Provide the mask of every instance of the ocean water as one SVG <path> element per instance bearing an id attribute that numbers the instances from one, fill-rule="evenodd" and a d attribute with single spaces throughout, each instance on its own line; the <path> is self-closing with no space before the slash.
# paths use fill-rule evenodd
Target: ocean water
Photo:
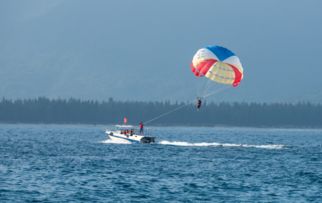
<path id="1" fill-rule="evenodd" d="M 157 144 L 125 144 L 112 142 L 106 139 L 103 126 L 65 125 L 2 125 L 0 127 L 0 202 L 322 202 L 322 130 L 298 129 L 271 129 L 216 127 L 151 127 L 146 130 L 157 138 Z"/>

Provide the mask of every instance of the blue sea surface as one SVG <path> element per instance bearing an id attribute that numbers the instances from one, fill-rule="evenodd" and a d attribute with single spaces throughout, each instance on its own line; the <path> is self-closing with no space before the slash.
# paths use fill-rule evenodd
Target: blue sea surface
<path id="1" fill-rule="evenodd" d="M 322 130 L 316 129 L 274 129 L 252 128 L 214 127 L 151 127 L 146 132 L 157 137 L 157 144 L 125 144 L 115 143 L 105 139 L 104 129 L 112 126 L 60 125 L 9 125 L 1 124 L 0 129 L 0 202 L 322 202 Z"/>

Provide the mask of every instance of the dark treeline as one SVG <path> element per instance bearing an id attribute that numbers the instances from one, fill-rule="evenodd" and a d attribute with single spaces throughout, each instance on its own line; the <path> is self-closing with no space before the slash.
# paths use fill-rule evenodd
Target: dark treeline
<path id="1" fill-rule="evenodd" d="M 163 102 L 137 102 L 129 101 L 125 102 L 119 101 L 114 101 L 112 98 L 105 102 L 89 101 L 84 101 L 76 99 L 56 99 L 38 98 L 36 99 L 12 100 L 2 99 L 0 102 L 0 123 L 54 123 L 63 124 L 67 123 L 84 124 L 112 124 L 121 123 L 124 116 L 128 118 L 130 124 L 136 124 L 141 121 L 147 121 L 181 106 L 187 105 L 179 110 L 165 116 L 150 123 L 150 125 L 180 125 L 203 126 L 223 125 L 234 126 L 277 127 L 322 127 L 322 104 L 300 103 L 295 104 L 281 103 L 229 103 L 225 102 L 204 104 L 199 112 L 192 104 Z"/>

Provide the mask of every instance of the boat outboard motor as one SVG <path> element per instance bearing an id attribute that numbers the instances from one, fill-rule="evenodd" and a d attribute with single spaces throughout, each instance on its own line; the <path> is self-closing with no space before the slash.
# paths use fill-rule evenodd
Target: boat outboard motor
<path id="1" fill-rule="evenodd" d="M 155 138 L 153 137 L 144 137 L 139 141 L 142 143 L 155 143 Z"/>

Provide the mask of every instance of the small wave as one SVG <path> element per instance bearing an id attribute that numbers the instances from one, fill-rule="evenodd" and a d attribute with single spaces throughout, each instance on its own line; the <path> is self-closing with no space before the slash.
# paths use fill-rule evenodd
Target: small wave
<path id="1" fill-rule="evenodd" d="M 165 141 L 160 141 L 159 144 L 166 145 L 180 146 L 195 147 L 240 147 L 253 148 L 272 149 L 281 149 L 285 146 L 283 145 L 276 144 L 258 145 L 240 144 L 223 143 L 211 142 L 213 143 L 204 142 L 196 143 L 192 143 L 180 141 L 169 141 L 163 140 Z"/>
<path id="2" fill-rule="evenodd" d="M 132 144 L 129 142 L 120 140 L 116 140 L 106 139 L 108 140 L 104 140 L 99 143 L 108 144 Z"/>

